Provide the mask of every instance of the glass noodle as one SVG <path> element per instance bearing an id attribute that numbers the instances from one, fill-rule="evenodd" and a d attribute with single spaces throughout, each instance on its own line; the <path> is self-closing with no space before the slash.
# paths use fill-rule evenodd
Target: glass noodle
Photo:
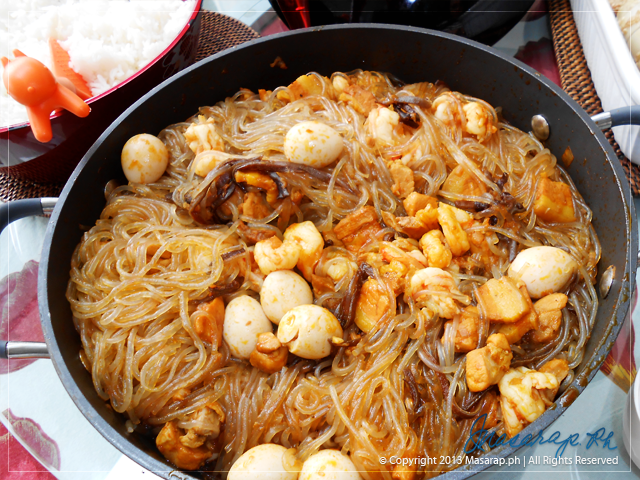
<path id="1" fill-rule="evenodd" d="M 444 126 L 427 107 L 412 106 L 419 116 L 418 126 L 390 147 L 373 144 L 363 116 L 349 104 L 318 94 L 287 102 L 280 98 L 288 86 L 260 95 L 243 90 L 213 106 L 200 108 L 199 114 L 214 124 L 232 158 L 287 162 L 282 146 L 286 132 L 301 121 L 316 120 L 332 127 L 344 138 L 345 148 L 336 162 L 326 168 L 326 179 L 303 172 L 279 172 L 291 191 L 300 191 L 306 199 L 302 203 L 284 202 L 263 220 L 245 216 L 235 205 L 220 213 L 221 224 L 198 224 L 189 213 L 190 203 L 204 195 L 213 179 L 232 170 L 228 163 L 219 164 L 204 179 L 194 173 L 194 162 L 213 154 L 205 151 L 196 158 L 183 133 L 198 117 L 168 127 L 158 135 L 170 151 L 170 165 L 157 183 L 125 185 L 113 190 L 97 224 L 86 233 L 74 253 L 67 295 L 83 347 L 80 358 L 91 373 L 97 393 L 136 427 L 156 434 L 165 423 L 174 420 L 183 428 L 189 428 L 191 412 L 217 401 L 227 415 L 217 449 L 205 470 L 227 470 L 244 451 L 261 443 L 276 443 L 295 450 L 297 460 L 303 461 L 321 448 L 337 448 L 349 453 L 358 470 L 380 471 L 379 458 L 461 455 L 475 417 L 492 401 L 491 393 L 470 393 L 465 382 L 465 354 L 455 353 L 453 333 L 443 334 L 443 319 L 387 288 L 384 293 L 392 307 L 367 335 L 352 324 L 345 331 L 344 339 L 359 338 L 358 342 L 334 350 L 331 356 L 319 361 L 295 359 L 277 373 L 268 374 L 232 357 L 226 343 L 210 345 L 202 341 L 192 327 L 199 316 L 208 315 L 196 307 L 211 298 L 211 287 L 237 283 L 237 288 L 224 294 L 225 302 L 239 295 L 257 296 L 263 280 L 251 267 L 253 246 L 245 229 L 274 232 L 279 238 L 288 224 L 310 219 L 321 232 L 327 233 L 342 219 L 366 205 L 372 205 L 383 219 L 383 211 L 406 216 L 402 202 L 393 192 L 387 160 L 400 159 L 415 172 L 416 190 L 447 203 L 489 201 L 492 192 L 502 191 L 495 181 L 506 171 L 509 177 L 503 187 L 524 207 L 514 219 L 522 228 L 518 234 L 498 214 L 496 224 L 482 223 L 483 211 L 473 214 L 480 221 L 468 231 L 483 233 L 497 262 L 476 275 L 449 270 L 474 305 L 478 288 L 490 278 L 503 276 L 509 264 L 509 241 L 519 248 L 551 244 L 570 253 L 581 267 L 571 287 L 558 336 L 548 344 L 516 346 L 511 366 L 538 367 L 551 358 L 565 358 L 572 369 L 580 363 L 598 305 L 592 284 L 601 250 L 591 223 L 591 213 L 555 156 L 534 137 L 502 122 L 493 107 L 477 99 L 451 93 L 455 111 L 468 101 L 479 101 L 493 116 L 499 131 L 482 143 L 456 125 Z M 332 265 L 344 264 L 348 272 L 332 291 L 315 297 L 315 303 L 329 308 L 348 295 L 354 262 L 369 252 L 375 254 L 395 231 L 386 227 L 356 255 L 342 247 L 326 245 L 314 274 L 324 278 Z M 570 185 L 577 221 L 564 224 L 546 224 L 536 219 L 533 206 L 538 181 L 543 175 Z M 412 94 L 432 101 L 448 89 L 440 83 L 405 86 L 389 75 L 356 71 L 332 76 L 354 79 L 371 90 L 378 101 Z M 490 192 L 480 197 L 439 191 L 448 174 L 457 164 L 467 167 Z M 487 319 L 481 318 L 478 339 L 481 347 L 493 330 Z M 457 465 L 420 466 L 429 477 Z M 391 479 L 391 469 L 381 475 Z"/>

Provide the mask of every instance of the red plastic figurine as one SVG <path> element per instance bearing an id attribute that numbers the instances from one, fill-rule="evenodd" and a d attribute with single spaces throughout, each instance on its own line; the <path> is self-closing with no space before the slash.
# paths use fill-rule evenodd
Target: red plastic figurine
<path id="1" fill-rule="evenodd" d="M 15 59 L 11 61 L 5 57 L 0 58 L 1 63 L 4 67 L 3 78 L 4 84 L 10 96 L 20 103 L 26 106 L 31 127 L 36 139 L 43 143 L 51 140 L 52 134 L 50 118 L 51 112 L 60 107 L 65 109 L 80 117 L 86 117 L 90 112 L 90 108 L 81 98 L 66 87 L 58 82 L 50 70 L 38 60 L 27 56 L 17 49 L 13 51 Z"/>

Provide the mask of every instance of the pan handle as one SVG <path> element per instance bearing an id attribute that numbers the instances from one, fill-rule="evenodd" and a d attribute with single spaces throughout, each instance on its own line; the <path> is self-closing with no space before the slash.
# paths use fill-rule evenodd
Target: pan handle
<path id="1" fill-rule="evenodd" d="M 53 211 L 58 199 L 50 197 L 45 197 L 41 198 L 19 200 L 13 201 L 0 205 L 0 234 L 6 226 L 14 221 L 24 217 L 41 215 L 45 214 L 49 214 Z"/>
<path id="2" fill-rule="evenodd" d="M 53 211 L 58 199 L 50 197 L 27 199 L 14 201 L 6 203 L 0 205 L 0 234 L 8 224 L 21 218 L 38 215 L 49 214 Z M 4 359 L 15 358 L 49 358 L 49 353 L 45 343 L 35 342 L 23 342 L 0 340 L 0 358 Z"/>
<path id="3" fill-rule="evenodd" d="M 597 114 L 591 117 L 594 122 L 600 129 L 604 130 L 612 127 L 624 125 L 640 125 L 640 106 L 636 105 L 635 106 L 621 107 L 610 111 Z"/>
<path id="4" fill-rule="evenodd" d="M 50 358 L 46 343 L 34 342 L 28 342 L 8 341 L 2 340 L 0 343 L 0 358 L 5 359 L 30 358 Z"/>

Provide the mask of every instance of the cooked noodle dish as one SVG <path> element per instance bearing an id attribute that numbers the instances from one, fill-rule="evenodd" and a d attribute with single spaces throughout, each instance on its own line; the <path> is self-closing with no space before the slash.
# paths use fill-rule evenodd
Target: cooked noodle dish
<path id="1" fill-rule="evenodd" d="M 490 439 L 512 439 L 547 410 L 573 380 L 595 320 L 598 302 L 593 285 L 601 248 L 591 223 L 592 213 L 555 156 L 533 136 L 504 122 L 501 110 L 438 82 L 406 84 L 391 74 L 359 70 L 327 77 L 312 72 L 274 90 L 243 90 L 154 135 L 139 133 L 123 145 L 121 164 L 129 183 L 113 189 L 98 221 L 83 237 L 73 256 L 67 294 L 83 347 L 79 353 L 99 395 L 124 417 L 128 430 L 153 438 L 160 453 L 177 469 L 201 471 L 204 478 L 313 478 L 414 479 L 434 477 L 490 450 Z M 488 432 L 472 452 L 467 442 L 480 427 Z"/>

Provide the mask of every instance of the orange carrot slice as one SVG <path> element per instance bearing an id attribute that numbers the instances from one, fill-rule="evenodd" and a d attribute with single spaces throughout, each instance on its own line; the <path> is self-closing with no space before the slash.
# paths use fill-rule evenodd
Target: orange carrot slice
<path id="1" fill-rule="evenodd" d="M 81 75 L 76 72 L 69 66 L 70 58 L 68 52 L 64 50 L 56 39 L 50 38 L 49 42 L 54 74 L 58 77 L 63 77 L 68 79 L 76 88 L 76 94 L 84 100 L 89 99 L 92 95 L 91 90 L 87 83 Z"/>

